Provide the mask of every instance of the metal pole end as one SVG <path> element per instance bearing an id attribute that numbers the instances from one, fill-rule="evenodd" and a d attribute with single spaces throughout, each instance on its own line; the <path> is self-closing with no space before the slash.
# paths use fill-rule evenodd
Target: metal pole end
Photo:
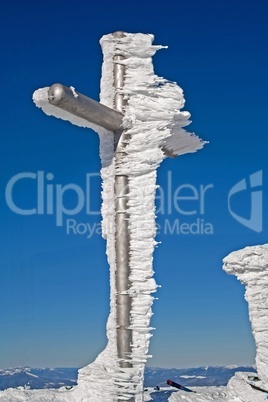
<path id="1" fill-rule="evenodd" d="M 63 85 L 61 84 L 54 84 L 49 88 L 48 93 L 48 99 L 51 104 L 55 105 L 59 104 L 62 99 L 64 98 L 65 90 Z"/>
<path id="2" fill-rule="evenodd" d="M 113 36 L 116 38 L 121 38 L 125 37 L 125 32 L 123 31 L 117 31 L 113 33 Z"/>

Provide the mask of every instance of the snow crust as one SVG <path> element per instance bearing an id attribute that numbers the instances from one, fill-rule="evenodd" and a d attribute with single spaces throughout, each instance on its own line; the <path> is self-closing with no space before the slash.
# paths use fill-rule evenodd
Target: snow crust
<path id="1" fill-rule="evenodd" d="M 229 274 L 235 275 L 246 287 L 245 298 L 248 302 L 249 314 L 252 330 L 256 345 L 256 368 L 260 379 L 264 388 L 268 390 L 268 244 L 263 245 L 247 247 L 241 250 L 235 251 L 223 259 L 223 269 Z"/>
<path id="2" fill-rule="evenodd" d="M 176 389 L 172 387 L 167 387 L 161 388 L 161 391 L 175 390 L 168 399 L 169 402 L 205 402 L 209 401 L 224 402 L 263 402 L 266 398 L 266 394 L 257 390 L 254 390 L 248 383 L 248 377 L 253 373 L 236 373 L 234 377 L 233 376 L 226 387 L 222 386 L 218 387 L 214 386 L 208 387 L 191 387 L 191 390 L 195 391 L 195 393 L 191 393 Z M 9 389 L 0 393 L 0 400 L 4 402 L 59 402 L 99 402 L 98 394 L 83 394 L 83 390 L 77 387 L 70 390 L 68 390 L 64 387 L 58 390 L 53 390 L 49 389 L 45 390 L 29 390 L 21 388 L 19 389 Z M 144 393 L 144 402 L 150 401 L 152 392 L 156 396 L 154 388 L 149 388 L 147 392 Z M 113 401 L 108 396 L 107 402 Z M 159 400 L 164 400 L 162 395 Z"/>
<path id="3" fill-rule="evenodd" d="M 152 295 L 157 288 L 153 275 L 153 253 L 156 242 L 155 208 L 156 170 L 166 156 L 163 151 L 163 147 L 175 156 L 200 150 L 206 143 L 192 133 L 182 129 L 190 123 L 190 113 L 181 110 L 185 103 L 182 89 L 176 84 L 154 74 L 152 58 L 156 51 L 164 47 L 152 45 L 154 35 L 126 33 L 123 38 L 116 38 L 111 34 L 103 36 L 100 42 L 104 56 L 102 71 L 100 102 L 105 105 L 114 108 L 115 89 L 113 83 L 114 55 L 119 54 L 125 57 L 121 62 L 126 68 L 124 86 L 120 90 L 127 102 L 123 120 L 123 135 L 128 139 L 121 164 L 115 169 L 113 133 L 108 131 L 49 104 L 48 99 L 48 87 L 37 90 L 33 95 L 33 100 L 45 113 L 68 121 L 79 126 L 94 129 L 100 136 L 100 155 L 102 163 L 102 233 L 107 242 L 107 256 L 110 267 L 110 313 L 107 323 L 107 345 L 94 362 L 81 369 L 78 376 L 78 385 L 69 391 L 65 389 L 44 391 L 10 390 L 0 393 L 0 400 L 13 402 L 17 400 L 71 402 L 99 402 L 133 400 L 140 402 L 144 401 L 143 390 L 144 367 L 148 357 L 149 342 L 151 335 L 150 319 L 152 315 L 151 307 L 154 299 Z M 128 207 L 130 239 L 130 285 L 129 293 L 132 297 L 131 320 L 131 327 L 133 331 L 132 360 L 132 368 L 121 369 L 118 362 L 116 342 L 115 275 L 116 268 L 115 253 L 115 233 L 114 186 L 115 174 L 127 175 L 129 182 L 129 202 Z M 75 97 L 77 92 L 72 88 Z M 20 399 L 23 394 L 25 399 Z"/>
<path id="4" fill-rule="evenodd" d="M 217 386 L 203 387 L 191 387 L 191 390 L 195 391 L 195 393 L 191 393 L 180 391 L 172 393 L 168 400 L 170 402 L 205 402 L 209 401 L 224 402 L 263 402 L 266 398 L 266 393 L 253 389 L 249 383 L 248 377 L 253 373 L 238 372 L 230 380 L 226 386 L 222 386 L 216 387 Z"/>

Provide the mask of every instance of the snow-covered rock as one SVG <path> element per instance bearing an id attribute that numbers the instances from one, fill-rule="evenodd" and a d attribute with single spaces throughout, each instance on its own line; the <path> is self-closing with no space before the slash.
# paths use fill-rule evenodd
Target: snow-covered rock
<path id="1" fill-rule="evenodd" d="M 249 314 L 252 330 L 256 345 L 256 368 L 260 379 L 264 388 L 268 390 L 268 244 L 256 246 L 248 247 L 241 250 L 235 251 L 223 259 L 223 269 L 229 274 L 235 275 L 246 286 L 245 297 L 248 303 Z"/>

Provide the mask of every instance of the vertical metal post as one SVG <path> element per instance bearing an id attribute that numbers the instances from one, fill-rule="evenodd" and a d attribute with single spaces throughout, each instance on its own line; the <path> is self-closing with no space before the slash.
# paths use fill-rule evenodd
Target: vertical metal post
<path id="1" fill-rule="evenodd" d="M 124 368 L 128 368 L 132 367 L 130 360 L 132 337 L 132 330 L 129 329 L 130 323 L 131 298 L 128 293 L 129 287 L 129 276 L 130 274 L 129 259 L 130 239 L 128 221 L 129 216 L 127 211 L 129 194 L 128 183 L 128 177 L 119 173 L 120 165 L 125 155 L 125 142 L 126 138 L 123 133 L 116 142 L 115 157 L 115 217 L 116 231 L 115 235 L 116 269 L 116 292 L 117 340 L 117 349 L 120 367 Z M 119 62 L 125 58 L 119 54 L 114 57 L 114 75 L 115 97 L 115 109 L 122 113 L 125 103 L 122 94 L 119 93 L 123 86 L 124 80 L 125 67 Z M 125 35 L 120 31 L 113 34 L 115 37 L 119 38 Z"/>

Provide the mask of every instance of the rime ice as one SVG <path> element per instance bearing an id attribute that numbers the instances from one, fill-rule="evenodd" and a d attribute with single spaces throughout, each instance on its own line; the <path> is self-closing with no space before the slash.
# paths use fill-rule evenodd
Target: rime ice
<path id="1" fill-rule="evenodd" d="M 111 35 L 104 36 L 101 40 L 104 58 L 102 74 L 100 102 L 109 107 L 113 107 L 115 92 L 113 85 L 113 58 L 115 53 L 123 54 L 125 58 L 122 62 L 126 67 L 125 81 L 122 91 L 127 103 L 123 121 L 124 130 L 130 140 L 126 145 L 126 155 L 122 159 L 119 173 L 129 176 L 129 203 L 130 257 L 130 292 L 132 296 L 131 325 L 133 332 L 132 363 L 134 369 L 114 369 L 113 363 L 116 358 L 115 295 L 115 259 L 114 228 L 107 233 L 105 229 L 115 220 L 114 211 L 110 207 L 114 200 L 114 177 L 113 142 L 106 132 L 100 132 L 100 153 L 102 161 L 103 195 L 102 213 L 103 217 L 103 234 L 107 241 L 107 253 L 111 271 L 111 311 L 107 326 L 108 345 L 106 350 L 96 360 L 94 364 L 107 365 L 113 375 L 116 394 L 121 397 L 135 392 L 135 401 L 142 401 L 144 367 L 146 362 L 151 334 L 150 321 L 153 298 L 152 293 L 156 291 L 157 286 L 153 278 L 153 269 L 152 265 L 156 231 L 155 212 L 156 170 L 165 156 L 161 148 L 165 146 L 174 154 L 194 152 L 203 147 L 204 142 L 194 135 L 186 132 L 182 127 L 189 124 L 187 112 L 181 112 L 184 102 L 183 93 L 176 83 L 171 83 L 155 75 L 151 57 L 161 46 L 152 46 L 153 35 L 127 34 L 124 38 L 116 39 Z M 90 381 L 90 375 L 82 377 L 85 382 Z M 84 373 L 84 368 L 80 373 Z"/>
<path id="2" fill-rule="evenodd" d="M 123 121 L 123 130 L 129 139 L 117 173 L 128 176 L 129 184 L 129 202 L 128 206 L 130 239 L 130 293 L 132 297 L 131 320 L 131 327 L 133 334 L 132 357 L 132 368 L 126 369 L 119 368 L 116 346 L 115 272 L 116 268 L 115 257 L 115 210 L 110 206 L 114 204 L 114 181 L 115 175 L 113 134 L 108 131 L 49 104 L 48 99 L 48 88 L 38 89 L 33 96 L 34 102 L 47 114 L 69 121 L 78 126 L 92 128 L 100 135 L 100 155 L 102 163 L 101 173 L 103 182 L 102 199 L 102 233 L 107 242 L 107 255 L 110 267 L 110 313 L 107 324 L 107 346 L 94 362 L 79 371 L 78 386 L 70 391 L 27 391 L 27 401 L 35 400 L 36 396 L 44 401 L 83 401 L 102 402 L 122 400 L 128 400 L 134 395 L 135 402 L 143 402 L 143 385 L 144 367 L 148 357 L 149 342 L 151 335 L 150 319 L 152 315 L 151 308 L 157 286 L 153 277 L 153 255 L 156 234 L 155 211 L 156 170 L 167 154 L 174 156 L 194 152 L 202 148 L 205 142 L 192 133 L 188 133 L 184 128 L 190 123 L 190 114 L 182 110 L 185 102 L 182 89 L 176 84 L 154 74 L 152 56 L 163 46 L 152 46 L 153 35 L 126 33 L 123 38 L 115 38 L 112 34 L 103 36 L 100 42 L 104 56 L 102 72 L 100 102 L 110 108 L 114 107 L 115 90 L 113 84 L 113 58 L 115 54 L 125 55 L 122 61 L 126 68 L 125 80 L 122 93 L 127 101 Z M 13 391 L 12 401 L 16 400 L 17 391 Z M 0 394 L 0 401 L 4 393 Z"/>
<path id="3" fill-rule="evenodd" d="M 245 298 L 248 303 L 249 313 L 249 317 L 251 322 L 252 332 L 255 339 L 256 347 L 256 363 L 257 371 L 265 389 L 268 389 L 268 244 L 263 245 L 248 247 L 241 250 L 235 251 L 224 258 L 224 262 L 223 269 L 229 274 L 235 275 L 246 287 Z"/>

